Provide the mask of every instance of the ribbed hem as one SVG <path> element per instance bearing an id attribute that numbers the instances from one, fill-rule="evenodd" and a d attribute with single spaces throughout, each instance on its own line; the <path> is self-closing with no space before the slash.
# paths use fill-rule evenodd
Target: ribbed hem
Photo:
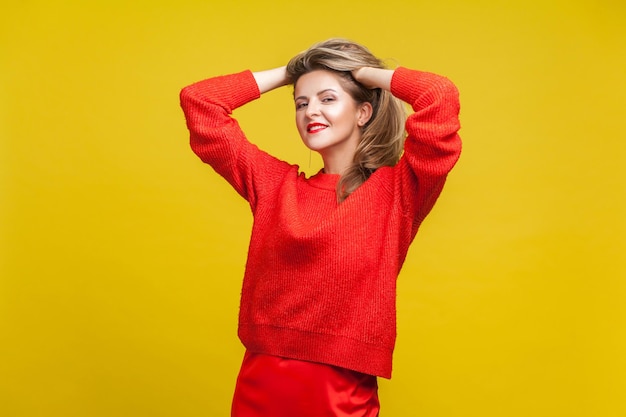
<path id="1" fill-rule="evenodd" d="M 363 373 L 390 379 L 392 372 L 392 360 L 393 350 L 369 344 L 353 339 L 335 335 L 330 335 L 272 326 L 248 324 L 239 326 L 239 337 L 246 348 L 250 351 L 289 358 L 333 365 Z"/>

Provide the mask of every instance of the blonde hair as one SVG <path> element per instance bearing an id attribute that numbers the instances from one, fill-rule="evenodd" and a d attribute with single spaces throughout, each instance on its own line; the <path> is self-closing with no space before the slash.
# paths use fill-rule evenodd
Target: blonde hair
<path id="1" fill-rule="evenodd" d="M 352 164 L 343 172 L 337 187 L 337 199 L 341 202 L 371 176 L 376 169 L 383 166 L 392 166 L 397 163 L 402 153 L 405 137 L 404 125 L 406 117 L 402 102 L 394 97 L 390 92 L 379 88 L 370 89 L 357 82 L 350 72 L 362 67 L 385 68 L 384 64 L 365 47 L 349 40 L 334 38 L 316 44 L 291 59 L 287 66 L 287 73 L 291 84 L 295 85 L 301 76 L 312 71 L 322 69 L 334 72 L 339 75 L 343 87 L 357 103 L 369 102 L 373 109 L 371 119 L 363 126 L 361 140 L 357 147 Z"/>

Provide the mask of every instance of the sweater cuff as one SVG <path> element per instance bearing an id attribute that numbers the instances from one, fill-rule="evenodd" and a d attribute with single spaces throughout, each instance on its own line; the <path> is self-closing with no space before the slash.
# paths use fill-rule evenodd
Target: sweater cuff
<path id="1" fill-rule="evenodd" d="M 246 69 L 245 71 L 232 75 L 229 80 L 232 84 L 229 86 L 229 90 L 233 104 L 233 108 L 239 107 L 251 101 L 259 98 L 261 94 L 255 79 L 251 71 Z"/>
<path id="2" fill-rule="evenodd" d="M 419 72 L 403 67 L 399 67 L 395 69 L 392 77 L 390 89 L 392 94 L 396 97 L 408 103 L 412 103 L 413 96 L 413 92 Z"/>
<path id="3" fill-rule="evenodd" d="M 260 92 L 254 76 L 250 70 L 246 70 L 241 72 L 227 75 L 219 76 L 195 83 L 192 87 L 197 93 L 204 97 L 212 97 L 217 103 L 222 103 L 231 111 L 243 105 L 260 97 Z"/>
<path id="4" fill-rule="evenodd" d="M 428 104 L 429 98 L 427 92 L 439 98 L 449 95 L 451 91 L 456 91 L 456 88 L 452 82 L 445 77 L 433 73 L 414 70 L 402 67 L 398 67 L 394 72 L 391 82 L 391 93 L 396 97 L 412 105 L 417 104 L 418 106 Z M 422 100 L 427 102 L 421 103 Z"/>
<path id="5" fill-rule="evenodd" d="M 402 101 L 407 101 L 409 95 L 407 93 L 414 82 L 412 79 L 415 76 L 411 73 L 414 72 L 404 67 L 397 67 L 393 73 L 390 86 L 390 90 L 393 95 L 398 98 L 404 100 Z"/>

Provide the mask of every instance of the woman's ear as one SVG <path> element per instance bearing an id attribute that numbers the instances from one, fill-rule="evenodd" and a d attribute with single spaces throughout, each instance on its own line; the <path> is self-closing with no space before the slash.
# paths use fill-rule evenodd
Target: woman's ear
<path id="1" fill-rule="evenodd" d="M 359 127 L 363 127 L 371 119 L 373 112 L 373 108 L 370 102 L 364 102 L 359 105 L 357 116 L 357 123 Z"/>

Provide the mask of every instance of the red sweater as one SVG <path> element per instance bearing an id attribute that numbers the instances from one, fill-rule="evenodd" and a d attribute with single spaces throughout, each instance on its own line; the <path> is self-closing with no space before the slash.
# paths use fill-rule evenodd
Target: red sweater
<path id="1" fill-rule="evenodd" d="M 339 176 L 321 173 L 308 178 L 299 169 L 260 150 L 246 139 L 237 122 L 230 116 L 233 110 L 259 97 L 260 92 L 250 71 L 205 80 L 184 88 L 181 93 L 181 104 L 185 114 L 193 151 L 220 174 L 249 202 L 254 218 L 242 291 L 239 318 L 239 337 L 246 348 L 255 352 L 329 364 L 387 378 L 391 378 L 392 358 L 396 335 L 396 281 L 408 249 L 421 223 L 439 196 L 448 173 L 460 155 L 458 90 L 449 80 L 434 74 L 398 68 L 392 78 L 391 91 L 397 97 L 411 104 L 414 112 L 406 121 L 407 137 L 404 154 L 396 166 L 380 168 L 342 203 L 338 204 L 335 189 Z"/>

